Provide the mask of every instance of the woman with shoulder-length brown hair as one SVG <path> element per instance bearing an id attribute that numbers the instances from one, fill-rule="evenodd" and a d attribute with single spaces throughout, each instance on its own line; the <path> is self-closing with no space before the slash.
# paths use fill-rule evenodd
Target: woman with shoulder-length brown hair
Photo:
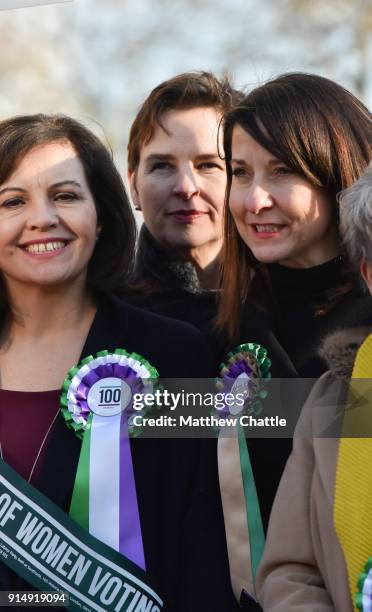
<path id="1" fill-rule="evenodd" d="M 229 580 L 213 440 L 129 439 L 141 426 L 144 410 L 136 411 L 136 400 L 155 390 L 158 377 L 175 378 L 211 377 L 215 363 L 201 334 L 190 326 L 139 310 L 120 300 L 134 257 L 135 225 L 125 188 L 108 150 L 92 132 L 70 117 L 38 114 L 11 118 L 0 122 L 0 372 L 0 517 L 1 523 L 0 590 L 14 591 L 36 589 L 68 592 L 72 609 L 103 610 L 211 610 L 235 609 Z M 209 571 L 217 580 L 211 592 L 208 581 Z M 42 600 L 37 593 L 26 601 L 37 604 Z M 62 596 L 53 602 L 67 603 Z"/>
<path id="2" fill-rule="evenodd" d="M 372 154 L 371 113 L 352 93 L 331 80 L 312 74 L 293 73 L 280 76 L 251 91 L 238 106 L 226 114 L 224 125 L 224 143 L 228 180 L 225 214 L 225 236 L 221 298 L 218 317 L 219 328 L 225 331 L 231 348 L 242 343 L 255 342 L 265 347 L 272 362 L 271 369 L 273 377 L 317 378 L 326 370 L 326 364 L 318 351 L 323 337 L 331 331 L 352 326 L 370 318 L 370 298 L 366 296 L 343 248 L 339 234 L 337 194 L 356 180 L 368 164 Z M 248 446 L 264 529 L 267 524 L 274 495 L 291 446 L 280 440 L 249 440 Z M 223 493 L 234 485 L 221 474 Z M 225 506 L 226 527 L 229 533 L 229 514 Z"/>

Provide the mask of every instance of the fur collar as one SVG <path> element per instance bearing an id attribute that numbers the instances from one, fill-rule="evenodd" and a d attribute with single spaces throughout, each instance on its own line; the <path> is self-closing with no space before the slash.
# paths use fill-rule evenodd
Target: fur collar
<path id="1" fill-rule="evenodd" d="M 347 380 L 351 378 L 354 363 L 357 351 L 366 337 L 371 333 L 371 327 L 359 327 L 354 328 L 339 330 L 326 337 L 320 351 L 321 356 L 325 359 L 332 373 L 335 377 Z"/>
<path id="2" fill-rule="evenodd" d="M 135 270 L 135 282 L 142 281 L 149 278 L 157 281 L 162 288 L 173 290 L 179 290 L 194 294 L 206 293 L 200 286 L 196 270 L 192 263 L 180 261 L 172 250 L 163 248 L 154 238 L 143 223 L 140 233 L 137 252 Z"/>

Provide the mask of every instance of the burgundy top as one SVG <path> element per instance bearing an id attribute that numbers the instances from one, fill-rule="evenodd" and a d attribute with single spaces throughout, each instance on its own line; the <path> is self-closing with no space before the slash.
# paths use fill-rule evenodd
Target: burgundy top
<path id="1" fill-rule="evenodd" d="M 29 479 L 30 473 L 45 436 L 59 408 L 60 390 L 37 392 L 27 392 L 0 390 L 0 439 L 4 461 L 17 471 L 25 480 Z M 44 443 L 35 467 L 31 481 L 34 485 L 37 482 L 40 470 L 45 460 L 45 453 L 50 435 L 50 431 Z"/>

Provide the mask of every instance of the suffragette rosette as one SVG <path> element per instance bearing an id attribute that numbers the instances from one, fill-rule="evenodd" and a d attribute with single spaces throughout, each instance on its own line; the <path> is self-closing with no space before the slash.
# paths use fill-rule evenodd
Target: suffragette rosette
<path id="1" fill-rule="evenodd" d="M 121 553 L 145 570 L 145 563 L 129 436 L 138 436 L 142 430 L 132 422 L 135 415 L 145 415 L 149 409 L 133 410 L 133 394 L 152 393 L 157 384 L 158 372 L 146 359 L 135 353 L 129 353 L 123 349 L 116 349 L 113 353 L 105 350 L 86 358 L 77 366 L 70 370 L 62 388 L 61 411 L 67 425 L 82 440 L 82 444 L 69 515 L 93 535 Z"/>
<path id="2" fill-rule="evenodd" d="M 235 594 L 239 598 L 242 590 L 247 589 L 252 597 L 255 597 L 255 578 L 264 548 L 265 540 L 259 504 L 249 453 L 249 427 L 242 427 L 241 416 L 261 414 L 262 408 L 262 400 L 268 396 L 264 387 L 265 381 L 271 378 L 270 370 L 271 362 L 267 355 L 267 350 L 256 343 L 245 343 L 238 346 L 227 355 L 226 362 L 221 365 L 217 386 L 218 391 L 223 393 L 225 397 L 223 409 L 219 411 L 219 417 L 225 419 L 226 427 L 221 427 L 218 442 L 218 457 L 220 486 L 225 519 L 225 524 L 232 582 Z M 238 401 L 238 393 L 243 400 Z"/>
<path id="3" fill-rule="evenodd" d="M 132 397 L 136 393 L 148 393 L 152 392 L 159 376 L 158 372 L 146 359 L 135 353 L 129 353 L 123 349 L 117 349 L 112 353 L 104 350 L 97 353 L 95 357 L 89 356 L 82 360 L 79 365 L 71 369 L 62 387 L 61 404 L 61 411 L 68 427 L 72 429 L 81 439 L 88 427 L 89 417 L 93 414 L 112 416 L 125 410 L 127 415 L 128 431 L 132 437 L 141 434 L 141 428 L 133 425 L 133 416 L 137 414 L 142 415 L 154 409 L 147 407 L 140 411 L 133 409 Z"/>
<path id="4" fill-rule="evenodd" d="M 261 399 L 265 398 L 267 393 L 263 385 L 263 381 L 271 378 L 270 370 L 271 362 L 267 355 L 267 350 L 259 345 L 254 343 L 246 343 L 238 345 L 232 352 L 227 354 L 226 363 L 222 363 L 220 367 L 220 377 L 217 381 L 217 388 L 220 392 L 232 394 L 243 394 L 245 399 L 244 405 L 236 403 L 232 405 L 225 404 L 224 408 L 219 413 L 219 417 L 241 414 L 259 414 L 262 408 L 261 403 Z"/>

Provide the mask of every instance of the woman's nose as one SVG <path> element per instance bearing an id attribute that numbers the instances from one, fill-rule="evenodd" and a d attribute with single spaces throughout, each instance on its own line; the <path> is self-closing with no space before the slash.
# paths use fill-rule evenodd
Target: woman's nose
<path id="1" fill-rule="evenodd" d="M 40 198 L 33 201 L 29 209 L 29 214 L 27 222 L 27 227 L 30 229 L 37 229 L 44 230 L 55 227 L 57 226 L 59 221 L 56 207 L 46 199 Z"/>
<path id="2" fill-rule="evenodd" d="M 181 198 L 185 200 L 189 200 L 195 195 L 199 194 L 200 190 L 198 182 L 198 178 L 194 172 L 190 169 L 186 170 L 180 170 L 177 175 L 176 182 L 173 190 L 174 194 Z"/>
<path id="3" fill-rule="evenodd" d="M 273 198 L 269 191 L 258 184 L 251 184 L 245 196 L 245 206 L 248 211 L 255 215 L 259 214 L 261 210 L 273 207 Z"/>

